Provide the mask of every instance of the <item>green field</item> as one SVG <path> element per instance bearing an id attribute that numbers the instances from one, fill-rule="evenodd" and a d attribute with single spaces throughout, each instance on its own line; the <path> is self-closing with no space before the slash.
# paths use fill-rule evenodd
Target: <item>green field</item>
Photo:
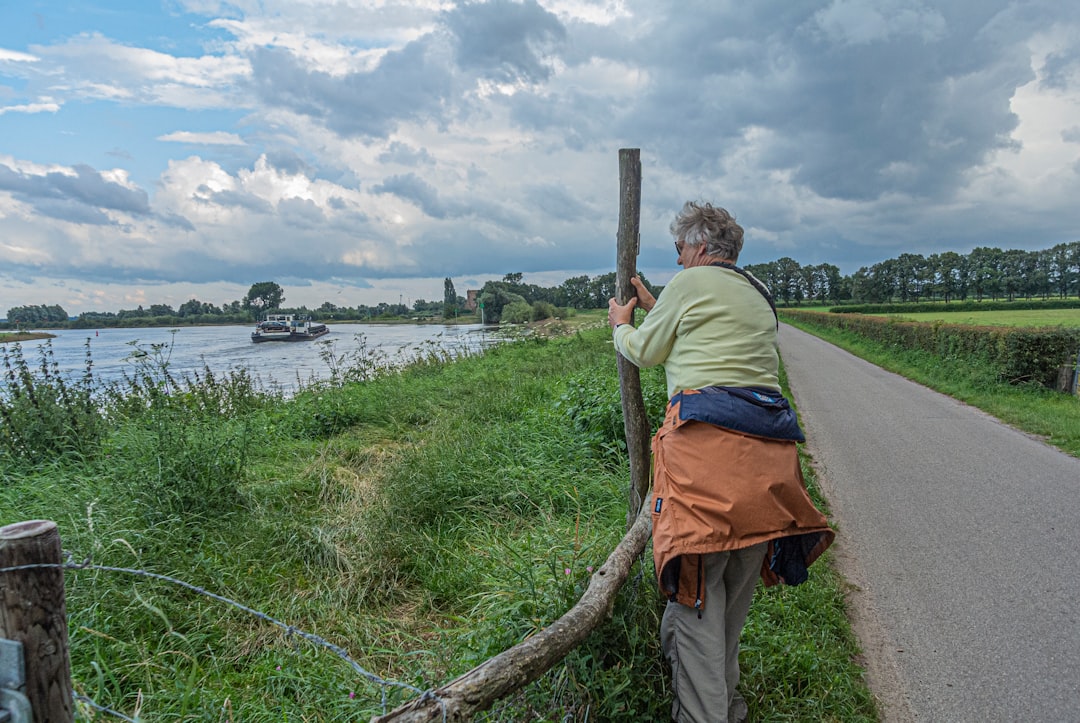
<path id="1" fill-rule="evenodd" d="M 878 315 L 909 321 L 925 322 L 940 321 L 951 324 L 967 324 L 971 325 L 1028 327 L 1032 328 L 1061 326 L 1068 327 L 1080 327 L 1080 309 L 1048 309 L 1044 310 L 1024 310 L 972 311 L 954 312 L 946 311 L 899 314 L 884 314 Z"/>

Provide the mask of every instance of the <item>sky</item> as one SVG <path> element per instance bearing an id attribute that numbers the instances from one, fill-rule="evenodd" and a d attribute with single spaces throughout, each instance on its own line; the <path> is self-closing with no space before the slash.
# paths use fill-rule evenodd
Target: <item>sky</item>
<path id="1" fill-rule="evenodd" d="M 642 168 L 641 251 L 637 266 L 654 282 L 665 283 L 677 269 L 668 225 L 685 200 L 704 200 L 730 209 L 747 231 L 742 266 L 789 256 L 803 265 L 833 263 L 845 274 L 904 253 L 968 252 L 979 245 L 1037 250 L 1080 237 L 1080 3 L 1047 1 L 789 0 L 233 0 L 27 0 L 0 2 L 0 316 L 15 305 L 59 304 L 72 314 L 162 303 L 176 307 L 193 298 L 219 305 L 243 298 L 253 283 L 273 280 L 284 288 L 286 306 L 441 300 L 446 276 L 460 294 L 512 272 L 543 286 L 614 271 L 619 202 L 619 148 L 640 148 Z"/>

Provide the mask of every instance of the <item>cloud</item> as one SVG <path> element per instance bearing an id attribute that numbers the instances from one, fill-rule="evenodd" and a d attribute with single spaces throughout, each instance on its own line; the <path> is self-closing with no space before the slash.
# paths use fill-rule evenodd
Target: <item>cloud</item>
<path id="1" fill-rule="evenodd" d="M 0 63 L 6 62 L 9 63 L 32 63 L 37 62 L 39 58 L 31 54 L 25 53 L 4 48 L 0 48 Z"/>
<path id="2" fill-rule="evenodd" d="M 158 136 L 156 140 L 167 142 L 175 142 L 199 145 L 226 145 L 243 146 L 247 144 L 238 134 L 222 131 L 202 132 L 177 131 L 164 135 Z"/>
<path id="3" fill-rule="evenodd" d="M 439 198 L 438 192 L 435 188 L 413 173 L 388 177 L 383 183 L 376 186 L 372 189 L 374 193 L 389 193 L 414 203 L 427 215 L 434 218 L 446 218 L 448 211 Z"/>
<path id="4" fill-rule="evenodd" d="M 133 47 L 115 42 L 98 33 L 83 33 L 56 45 L 35 46 L 39 60 L 30 76 L 33 86 L 74 98 L 93 100 L 118 100 L 191 109 L 202 108 L 237 108 L 250 103 L 234 91 L 251 73 L 247 58 L 227 54 L 180 57 L 146 48 Z"/>
<path id="5" fill-rule="evenodd" d="M 535 83 L 549 79 L 554 71 L 551 61 L 566 38 L 566 30 L 554 14 L 547 11 L 534 0 L 490 0 L 483 3 L 464 3 L 445 13 L 442 19 L 456 40 L 455 57 L 460 67 L 497 82 L 512 83 L 520 81 Z"/>
<path id="6" fill-rule="evenodd" d="M 379 162 L 386 164 L 396 164 L 408 166 L 430 165 L 434 163 L 434 157 L 424 148 L 414 148 L 400 141 L 392 141 L 386 150 L 378 156 Z"/>
<path id="7" fill-rule="evenodd" d="M 57 208 L 56 202 L 71 203 L 137 214 L 147 214 L 150 209 L 146 191 L 110 180 L 89 166 L 79 165 L 64 171 L 51 171 L 43 174 L 25 173 L 0 163 L 0 190 L 5 190 L 30 203 L 49 203 L 51 208 Z"/>
<path id="8" fill-rule="evenodd" d="M 58 103 L 52 102 L 45 102 L 41 103 L 32 103 L 12 106 L 0 107 L 0 116 L 9 113 L 18 113 L 33 114 L 46 112 L 55 113 L 59 111 L 61 107 Z"/>
<path id="9" fill-rule="evenodd" d="M 366 72 L 352 72 L 340 77 L 305 67 L 296 56 L 279 49 L 256 49 L 251 60 L 254 91 L 263 103 L 286 108 L 297 114 L 310 117 L 343 136 L 381 137 L 391 133 L 401 121 L 434 119 L 451 88 L 451 77 L 445 61 L 438 58 L 438 49 L 434 43 L 416 41 L 399 50 L 387 53 L 373 70 Z"/>

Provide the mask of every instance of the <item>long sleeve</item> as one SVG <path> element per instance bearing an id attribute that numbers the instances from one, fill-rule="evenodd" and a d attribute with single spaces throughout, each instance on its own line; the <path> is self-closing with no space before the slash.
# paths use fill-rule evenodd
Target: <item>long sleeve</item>
<path id="1" fill-rule="evenodd" d="M 686 389 L 699 389 L 710 385 L 743 386 L 779 389 L 775 318 L 767 301 L 747 280 L 736 272 L 716 267 L 696 267 L 678 272 L 664 289 L 639 328 L 623 324 L 613 331 L 613 338 L 617 351 L 638 367 L 664 366 L 669 396 Z"/>
<path id="2" fill-rule="evenodd" d="M 639 328 L 623 325 L 615 329 L 613 335 L 616 349 L 634 365 L 643 368 L 655 366 L 666 361 L 670 354 L 675 342 L 682 305 L 676 297 L 679 291 L 668 286 L 663 291 Z"/>

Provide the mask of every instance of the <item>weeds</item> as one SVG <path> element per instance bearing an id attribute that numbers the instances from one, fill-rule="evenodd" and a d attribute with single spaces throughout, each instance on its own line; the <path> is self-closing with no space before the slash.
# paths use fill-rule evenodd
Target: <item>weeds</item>
<path id="1" fill-rule="evenodd" d="M 93 455 L 104 432 L 101 416 L 94 399 L 90 351 L 87 343 L 85 373 L 81 379 L 69 383 L 59 372 L 50 341 L 41 346 L 38 366 L 35 370 L 25 357 L 19 344 L 15 342 L 9 350 L 6 344 L 2 351 L 3 379 L 0 389 L 0 451 L 14 463 L 26 465 L 58 457 L 79 459 Z"/>

